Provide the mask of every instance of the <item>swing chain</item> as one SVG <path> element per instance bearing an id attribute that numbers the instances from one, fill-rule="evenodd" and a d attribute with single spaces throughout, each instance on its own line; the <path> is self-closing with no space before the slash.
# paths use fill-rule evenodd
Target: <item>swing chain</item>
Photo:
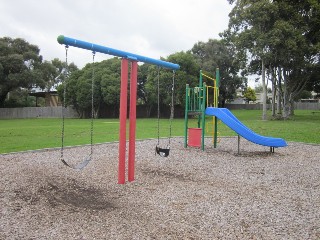
<path id="1" fill-rule="evenodd" d="M 171 99 L 171 103 L 170 116 L 170 120 L 169 137 L 169 141 L 168 143 L 170 149 L 170 144 L 172 133 L 172 123 L 174 116 L 174 96 L 175 80 L 175 71 L 173 70 L 172 86 Z"/>
<path id="2" fill-rule="evenodd" d="M 170 114 L 170 124 L 169 131 L 168 144 L 166 148 L 161 148 L 159 147 L 160 143 L 160 100 L 160 67 L 158 66 L 157 86 L 158 90 L 158 142 L 155 149 L 155 154 L 159 154 L 162 157 L 168 157 L 169 155 L 170 147 L 172 132 L 172 123 L 174 116 L 174 96 L 175 78 L 175 71 L 173 71 L 172 85 L 171 92 Z"/>
<path id="3" fill-rule="evenodd" d="M 95 51 L 92 51 L 93 57 L 92 77 L 91 86 L 91 121 L 90 144 L 90 158 L 92 157 L 93 153 L 93 128 L 94 110 L 94 86 L 95 70 L 95 66 L 94 68 L 95 62 Z"/>
<path id="4" fill-rule="evenodd" d="M 160 66 L 158 66 L 157 81 L 157 90 L 158 96 L 157 94 L 158 102 L 157 100 L 158 104 L 158 107 L 157 105 L 158 109 L 157 115 L 158 123 L 157 121 L 158 127 L 158 133 L 157 131 L 158 136 L 156 137 L 158 137 L 158 141 L 157 145 L 161 144 L 160 143 Z"/>
<path id="5" fill-rule="evenodd" d="M 95 70 L 94 66 L 95 62 L 95 51 L 92 52 L 93 56 L 92 76 L 91 85 L 91 118 L 90 139 L 90 153 L 88 157 L 82 162 L 76 166 L 72 166 L 67 163 L 64 159 L 64 151 L 65 119 L 66 97 L 66 88 L 68 76 L 68 47 L 67 45 L 65 46 L 66 52 L 66 64 L 64 74 L 63 84 L 64 86 L 63 90 L 62 117 L 62 124 L 61 143 L 60 160 L 67 166 L 74 169 L 79 170 L 83 169 L 87 164 L 91 161 L 93 153 L 93 130 L 94 108 L 94 80 Z"/>
<path id="6" fill-rule="evenodd" d="M 175 79 L 175 71 L 173 71 L 172 85 L 171 92 L 170 117 L 169 134 L 168 145 L 169 149 L 170 147 L 172 132 L 172 123 L 174 116 L 174 97 Z M 158 66 L 157 82 L 158 98 L 158 137 L 158 146 L 160 143 L 160 104 L 160 67 Z"/>
<path id="7" fill-rule="evenodd" d="M 62 123 L 61 142 L 60 159 L 65 165 L 66 163 L 64 160 L 64 144 L 65 126 L 65 117 L 66 99 L 66 88 L 68 73 L 68 50 L 69 46 L 67 45 L 65 45 L 65 58 L 66 56 L 65 65 L 64 74 L 63 85 L 64 85 L 63 90 L 63 94 L 62 113 Z"/>

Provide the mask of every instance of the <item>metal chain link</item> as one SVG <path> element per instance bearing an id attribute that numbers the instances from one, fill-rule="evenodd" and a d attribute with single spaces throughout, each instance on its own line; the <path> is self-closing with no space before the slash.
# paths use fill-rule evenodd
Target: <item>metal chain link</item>
<path id="1" fill-rule="evenodd" d="M 171 97 L 170 116 L 169 134 L 168 143 L 167 147 L 170 148 L 171 139 L 172 135 L 172 123 L 174 116 L 174 97 L 175 79 L 175 71 L 173 71 L 172 86 Z M 157 85 L 158 91 L 158 142 L 157 146 L 158 145 L 160 144 L 160 67 L 158 67 Z"/>
<path id="2" fill-rule="evenodd" d="M 93 151 L 93 129 L 94 109 L 94 86 L 95 70 L 94 66 L 95 62 L 94 57 L 95 59 L 95 53 L 94 51 L 92 52 L 93 56 L 92 78 L 91 83 L 91 118 L 90 139 L 90 154 L 88 158 L 86 159 L 81 163 L 74 167 L 70 166 L 64 159 L 64 147 L 65 127 L 65 118 L 66 98 L 66 87 L 67 83 L 68 67 L 68 47 L 67 45 L 65 46 L 66 52 L 66 64 L 64 77 L 63 84 L 64 85 L 63 92 L 63 96 L 62 117 L 62 124 L 61 141 L 60 160 L 67 166 L 76 169 L 81 169 L 86 166 L 91 159 L 92 159 Z"/>
<path id="3" fill-rule="evenodd" d="M 158 101 L 157 100 L 158 104 L 158 111 L 157 115 L 158 113 L 157 119 L 158 117 L 158 143 L 157 145 L 161 144 L 160 143 L 160 67 L 158 66 L 157 82 L 157 89 L 158 97 L 157 95 Z"/>
<path id="4" fill-rule="evenodd" d="M 93 62 L 92 73 L 91 90 L 91 123 L 90 142 L 90 158 L 92 157 L 93 153 L 93 128 L 94 110 L 94 87 L 95 69 L 95 51 L 92 52 L 93 56 Z"/>
<path id="5" fill-rule="evenodd" d="M 171 100 L 171 106 L 170 117 L 170 121 L 169 138 L 169 142 L 168 144 L 170 148 L 171 137 L 172 135 L 172 123 L 174 116 L 174 96 L 175 80 L 175 71 L 173 71 L 172 85 Z"/>
<path id="6" fill-rule="evenodd" d="M 66 164 L 64 160 L 64 144 L 65 126 L 65 117 L 66 99 L 66 87 L 68 71 L 68 45 L 66 45 L 65 48 L 65 54 L 66 58 L 65 63 L 66 65 L 64 70 L 64 74 L 63 85 L 64 85 L 63 92 L 63 98 L 62 113 L 61 111 L 62 117 L 62 125 L 61 138 L 61 142 L 60 159 L 61 161 Z"/>

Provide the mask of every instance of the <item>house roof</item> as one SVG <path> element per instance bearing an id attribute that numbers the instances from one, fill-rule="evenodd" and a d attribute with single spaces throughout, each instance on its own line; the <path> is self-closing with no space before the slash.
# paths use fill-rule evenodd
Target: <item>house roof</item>
<path id="1" fill-rule="evenodd" d="M 48 91 L 50 92 L 44 91 L 46 92 L 32 92 L 28 94 L 30 96 L 41 97 L 45 98 L 47 94 L 54 95 L 58 95 L 57 92 L 58 91 Z"/>

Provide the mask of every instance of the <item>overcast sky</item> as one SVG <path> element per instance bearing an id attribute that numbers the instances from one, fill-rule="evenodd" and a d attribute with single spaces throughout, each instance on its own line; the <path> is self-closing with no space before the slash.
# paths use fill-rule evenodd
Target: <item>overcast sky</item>
<path id="1" fill-rule="evenodd" d="M 206 41 L 210 38 L 219 38 L 218 34 L 227 28 L 228 22 L 228 15 L 231 10 L 228 0 L 116 0 L 0 0 L 0 37 L 8 36 L 14 38 L 20 37 L 32 44 L 38 45 L 45 60 L 50 60 L 57 58 L 64 60 L 65 56 L 64 47 L 57 43 L 57 36 L 61 35 L 145 56 L 156 59 L 167 56 L 176 52 L 190 50 L 197 41 Z M 70 47 L 68 60 L 81 67 L 92 60 L 91 51 Z M 96 62 L 111 57 L 97 52 Z"/>

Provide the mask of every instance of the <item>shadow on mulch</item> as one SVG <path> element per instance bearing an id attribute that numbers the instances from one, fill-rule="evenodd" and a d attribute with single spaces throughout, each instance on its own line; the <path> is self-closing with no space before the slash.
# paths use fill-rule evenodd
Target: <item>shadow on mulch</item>
<path id="1" fill-rule="evenodd" d="M 26 188 L 15 190 L 15 197 L 17 200 L 21 200 L 29 205 L 38 205 L 42 198 L 48 203 L 51 208 L 55 208 L 59 207 L 64 206 L 71 208 L 70 210 L 77 211 L 77 209 L 98 210 L 103 210 L 112 211 L 116 209 L 114 202 L 118 196 L 112 196 L 110 197 L 105 193 L 100 190 L 93 187 L 85 186 L 80 185 L 75 179 L 67 179 L 60 183 L 55 180 L 46 179 L 48 180 L 44 182 L 38 188 L 37 190 L 32 193 Z"/>

